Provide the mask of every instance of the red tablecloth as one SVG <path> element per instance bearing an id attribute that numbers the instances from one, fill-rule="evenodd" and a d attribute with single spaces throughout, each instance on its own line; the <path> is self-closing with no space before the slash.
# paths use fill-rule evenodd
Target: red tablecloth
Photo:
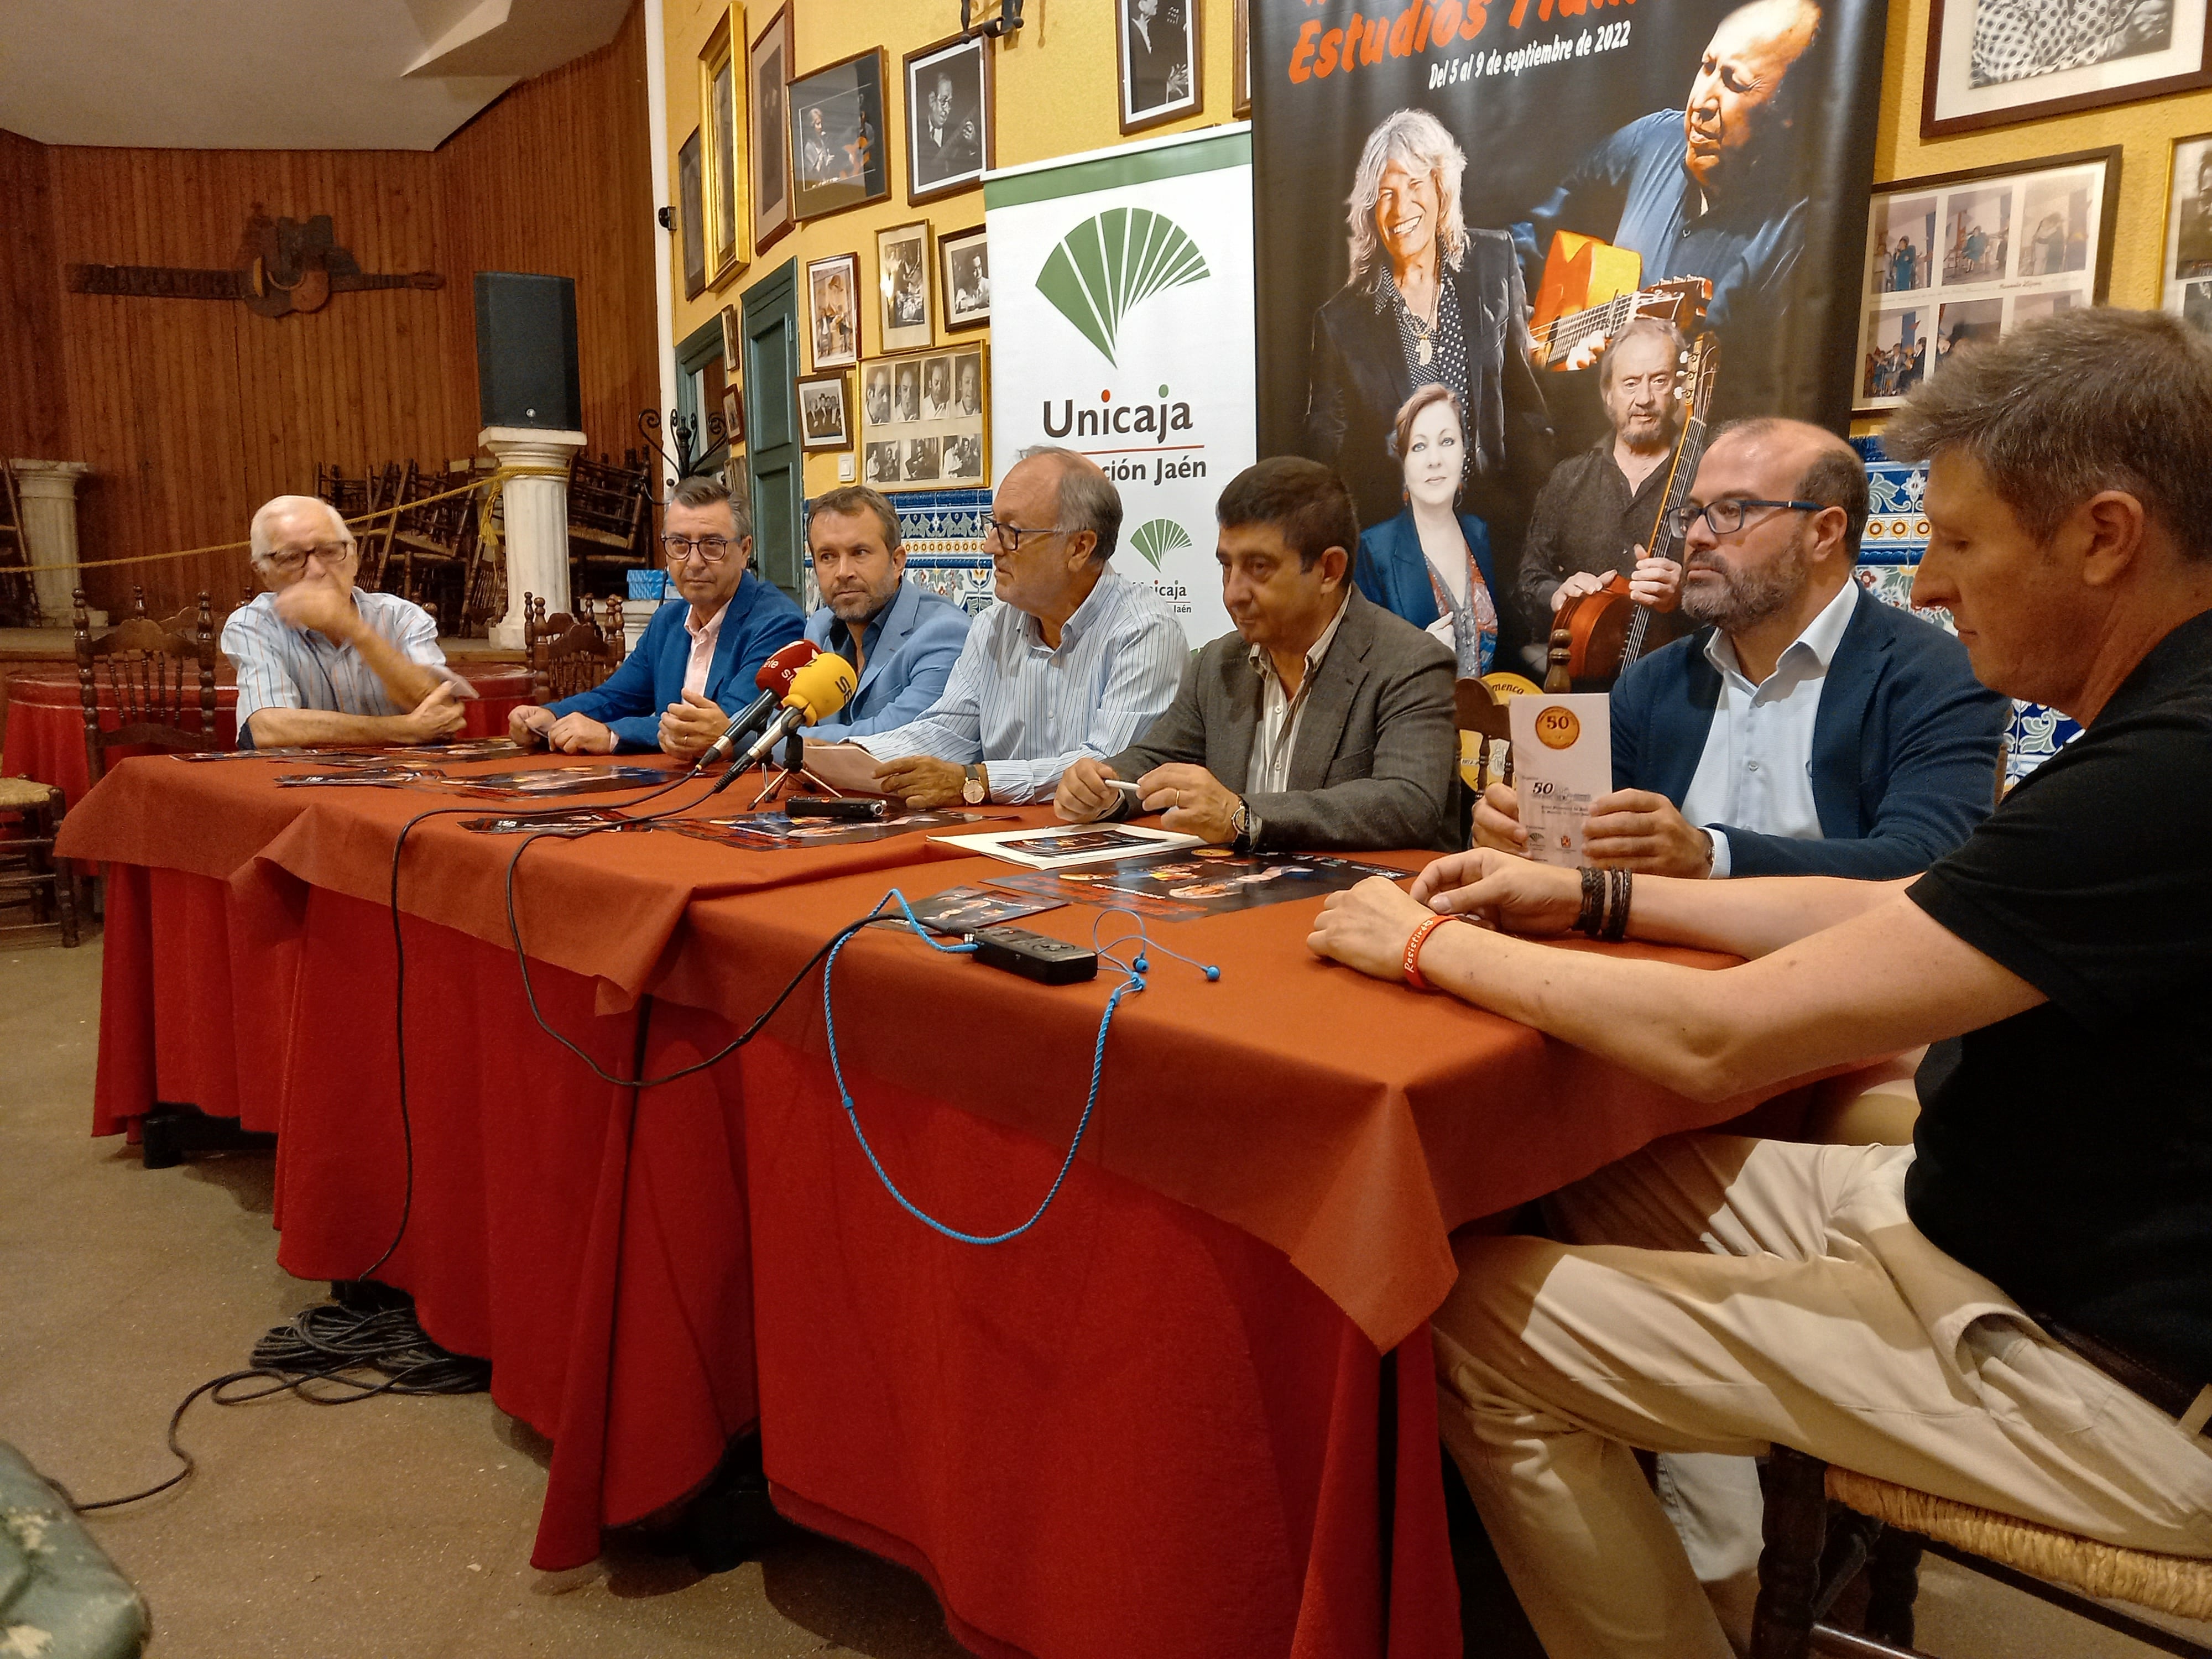
<path id="1" fill-rule="evenodd" d="M 8 712 L 0 774 L 28 776 L 62 787 L 68 805 L 74 806 L 89 787 L 79 687 L 74 670 L 32 670 L 13 672 L 7 678 Z M 504 736 L 510 711 L 531 696 L 531 680 L 526 668 L 475 667 L 467 675 L 482 696 L 465 705 L 466 738 Z M 224 748 L 235 746 L 235 684 L 225 682 L 217 685 L 217 732 Z M 106 763 L 111 770 L 119 759 L 148 751 L 119 747 L 108 752 Z M 189 724 L 198 722 L 197 690 L 190 694 Z M 112 710 L 103 709 L 103 726 L 112 730 L 119 723 Z"/>

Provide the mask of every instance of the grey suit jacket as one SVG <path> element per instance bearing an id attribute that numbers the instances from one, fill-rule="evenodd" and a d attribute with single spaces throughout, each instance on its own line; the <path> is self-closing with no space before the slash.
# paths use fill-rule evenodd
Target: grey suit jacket
<path id="1" fill-rule="evenodd" d="M 1193 655 L 1175 701 L 1136 744 L 1109 762 L 1117 776 L 1133 781 L 1154 767 L 1172 763 L 1199 763 L 1244 799 L 1260 824 L 1260 850 L 1455 849 L 1458 742 L 1454 714 L 1455 658 L 1439 641 L 1368 600 L 1354 588 L 1347 592 L 1344 618 L 1316 673 L 1298 728 L 1285 793 L 1244 793 L 1262 707 L 1262 682 L 1242 637 L 1232 632 Z"/>

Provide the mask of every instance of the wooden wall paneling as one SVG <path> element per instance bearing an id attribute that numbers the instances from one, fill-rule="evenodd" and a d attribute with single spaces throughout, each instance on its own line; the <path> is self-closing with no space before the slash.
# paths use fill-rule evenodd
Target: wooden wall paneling
<path id="1" fill-rule="evenodd" d="M 58 281 L 46 147 L 0 129 L 0 224 L 7 240 L 6 258 L 0 258 L 0 456 L 61 459 L 67 438 L 67 406 L 58 344 Z"/>

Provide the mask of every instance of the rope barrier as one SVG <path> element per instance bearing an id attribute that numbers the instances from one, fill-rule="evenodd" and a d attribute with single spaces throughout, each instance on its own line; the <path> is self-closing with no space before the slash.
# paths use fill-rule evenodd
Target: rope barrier
<path id="1" fill-rule="evenodd" d="M 480 530 L 489 534 L 490 512 L 507 481 L 514 478 L 539 477 L 568 478 L 566 468 L 501 467 L 464 486 L 377 509 L 343 521 L 350 529 L 450 498 L 484 490 L 487 495 L 479 507 Z M 150 562 L 251 550 L 248 539 L 227 544 L 160 553 L 75 562 L 0 567 L 0 571 L 26 571 L 78 570 Z"/>

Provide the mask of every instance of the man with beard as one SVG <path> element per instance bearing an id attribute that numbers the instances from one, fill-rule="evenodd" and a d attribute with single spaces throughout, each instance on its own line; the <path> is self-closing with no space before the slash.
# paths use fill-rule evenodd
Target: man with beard
<path id="1" fill-rule="evenodd" d="M 1844 441 L 1811 424 L 1768 417 L 1723 426 L 1708 446 L 1683 509 L 1685 564 L 1651 572 L 1650 585 L 1678 588 L 1680 608 L 1700 630 L 1632 664 L 1611 692 L 1614 791 L 1594 802 L 1583 837 L 1591 864 L 1679 877 L 1820 874 L 1885 880 L 1917 873 L 1960 845 L 1991 807 L 2008 701 L 1975 681 L 1965 649 L 1946 631 L 1862 592 L 1852 574 L 1869 499 L 1864 466 Z M 1512 789 L 1493 785 L 1475 811 L 1476 844 L 1518 853 L 1527 847 Z"/>
<path id="2" fill-rule="evenodd" d="M 1666 560 L 1644 556 L 1665 490 L 1669 455 L 1680 428 L 1679 365 L 1685 342 L 1668 323 L 1645 318 L 1629 323 L 1598 363 L 1598 385 L 1610 432 L 1594 447 L 1558 464 L 1536 497 L 1523 544 L 1516 589 L 1527 630 L 1529 665 L 1539 675 L 1556 612 L 1573 599 L 1595 592 L 1615 572 L 1631 579 L 1632 598 L 1649 605 L 1664 598 L 1670 605 L 1679 571 Z M 1648 642 L 1656 647 L 1686 631 L 1671 611 L 1655 616 Z"/>
<path id="3" fill-rule="evenodd" d="M 831 723 L 807 729 L 807 738 L 828 742 L 890 730 L 918 718 L 937 702 L 966 641 L 970 619 L 960 607 L 933 590 L 903 580 L 907 560 L 896 511 L 877 490 L 853 484 L 834 489 L 815 500 L 808 517 L 806 539 L 823 604 L 807 620 L 804 638 L 850 661 L 859 677 L 854 692 Z"/>

